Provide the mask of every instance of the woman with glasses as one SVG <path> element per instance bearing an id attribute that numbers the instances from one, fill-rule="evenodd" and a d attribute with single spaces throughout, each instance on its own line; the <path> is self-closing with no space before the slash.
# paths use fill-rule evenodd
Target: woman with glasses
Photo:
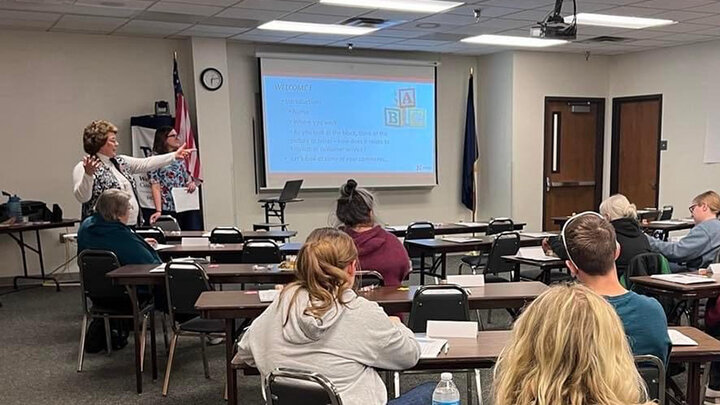
<path id="1" fill-rule="evenodd" d="M 175 161 L 182 160 L 189 156 L 194 150 L 187 150 L 184 145 L 180 145 L 171 152 L 146 158 L 139 158 L 121 155 L 117 154 L 119 143 L 117 139 L 118 128 L 109 121 L 97 120 L 90 123 L 83 131 L 83 147 L 87 155 L 75 167 L 73 171 L 73 191 L 77 200 L 82 203 L 82 220 L 95 213 L 95 206 L 101 194 L 106 190 L 117 189 L 127 192 L 131 196 L 129 213 L 127 225 L 138 225 L 142 223 L 133 174 L 143 173 L 166 166 Z"/>
<path id="2" fill-rule="evenodd" d="M 185 188 L 182 192 L 197 193 L 197 186 L 184 161 L 175 161 L 168 165 L 157 169 L 148 173 L 151 186 L 155 211 L 150 217 L 150 223 L 154 224 L 161 215 L 169 215 L 175 218 L 182 230 L 201 230 L 200 212 L 198 210 L 181 212 L 177 212 L 172 194 L 172 188 Z M 172 127 L 164 126 L 156 130 L 152 151 L 157 155 L 161 155 L 177 151 L 181 147 L 177 132 Z"/>
<path id="3" fill-rule="evenodd" d="M 686 236 L 676 242 L 659 240 L 647 235 L 646 236 L 653 250 L 662 254 L 671 262 L 673 270 L 696 269 L 705 267 L 713 261 L 720 247 L 720 222 L 717 217 L 720 212 L 720 195 L 713 191 L 707 191 L 693 198 L 689 211 L 694 221 L 695 225 Z"/>

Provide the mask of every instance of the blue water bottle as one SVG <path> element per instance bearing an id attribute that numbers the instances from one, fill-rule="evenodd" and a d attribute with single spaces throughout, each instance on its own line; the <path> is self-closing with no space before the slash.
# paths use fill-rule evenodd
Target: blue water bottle
<path id="1" fill-rule="evenodd" d="M 9 217 L 16 219 L 16 222 L 22 222 L 22 213 L 21 200 L 17 195 L 13 195 L 9 197 L 7 205 L 8 213 Z"/>

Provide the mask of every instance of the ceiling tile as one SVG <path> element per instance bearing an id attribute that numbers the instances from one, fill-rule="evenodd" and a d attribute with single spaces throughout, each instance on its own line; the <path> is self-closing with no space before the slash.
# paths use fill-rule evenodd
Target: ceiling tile
<path id="1" fill-rule="evenodd" d="M 465 25 L 472 24 L 476 22 L 476 20 L 472 14 L 464 15 L 445 13 L 436 14 L 416 20 L 419 22 L 431 22 L 443 24 L 460 25 Z M 482 21 L 487 18 L 481 18 Z"/>
<path id="2" fill-rule="evenodd" d="M 627 30 L 621 30 L 615 31 L 610 35 L 621 37 L 635 39 L 647 39 L 654 38 L 665 35 L 668 33 L 648 30 L 635 30 L 629 29 Z"/>
<path id="3" fill-rule="evenodd" d="M 236 4 L 236 7 L 245 8 L 268 10 L 282 11 L 291 12 L 299 10 L 312 4 L 312 1 L 295 1 L 273 0 L 245 0 L 240 3 Z"/>
<path id="4" fill-rule="evenodd" d="M 231 7 L 215 15 L 219 17 L 238 18 L 260 20 L 259 21 L 265 22 L 277 19 L 289 13 L 282 11 L 276 11 Z"/>
<path id="5" fill-rule="evenodd" d="M 347 17 L 328 15 L 318 14 L 314 14 L 301 12 L 297 12 L 289 15 L 282 19 L 293 21 L 326 24 L 333 24 L 338 23 L 345 20 Z"/>
<path id="6" fill-rule="evenodd" d="M 720 13 L 720 2 L 715 2 L 713 3 L 702 6 L 687 8 L 688 11 L 698 12 L 711 13 Z"/>
<path id="7" fill-rule="evenodd" d="M 206 34 L 198 36 L 209 36 L 228 37 L 237 35 L 248 30 L 247 28 L 238 27 L 216 26 L 210 25 L 198 24 L 187 29 L 182 33 L 199 34 Z"/>
<path id="8" fill-rule="evenodd" d="M 195 15 L 208 16 L 214 15 L 223 10 L 223 7 L 200 5 L 167 1 L 159 1 L 149 8 L 148 10 L 153 11 L 174 13 Z"/>
<path id="9" fill-rule="evenodd" d="M 315 39 L 299 37 L 292 38 L 286 39 L 280 43 L 289 44 L 314 45 L 317 46 L 328 45 L 335 41 L 330 41 L 326 39 Z"/>
<path id="10" fill-rule="evenodd" d="M 668 35 L 657 37 L 657 39 L 665 41 L 682 42 L 686 42 L 690 43 L 693 42 L 699 42 L 711 40 L 716 40 L 718 39 L 712 36 L 691 34 L 683 33 L 675 33 Z"/>
<path id="11" fill-rule="evenodd" d="M 129 20 L 125 18 L 107 17 L 89 16 L 65 15 L 52 27 L 52 31 L 88 31 L 93 32 L 110 33 Z"/>
<path id="12" fill-rule="evenodd" d="M 252 29 L 254 30 L 247 31 L 239 35 L 241 36 L 248 37 L 257 37 L 281 39 L 286 38 L 294 37 L 299 35 L 298 33 L 292 32 L 270 31 L 266 30 Z"/>
<path id="13" fill-rule="evenodd" d="M 655 28 L 648 28 L 647 30 L 661 31 L 666 32 L 675 32 L 682 33 L 693 32 L 702 30 L 712 28 L 712 25 L 696 24 L 697 19 L 691 23 L 680 23 L 663 26 Z"/>
<path id="14" fill-rule="evenodd" d="M 222 26 L 240 28 L 254 28 L 261 24 L 258 20 L 242 19 L 232 18 L 216 17 L 210 17 L 202 20 L 202 24 L 213 26 Z"/>
<path id="15" fill-rule="evenodd" d="M 146 9 L 154 3 L 154 1 L 146 0 L 78 0 L 73 4 L 78 5 L 90 5 L 111 8 L 133 9 L 138 10 L 142 10 Z"/>
<path id="16" fill-rule="evenodd" d="M 697 35 L 705 35 L 716 36 L 720 36 L 720 27 L 713 27 L 715 28 L 711 28 L 694 32 L 693 33 Z"/>
<path id="17" fill-rule="evenodd" d="M 704 17 L 693 19 L 690 24 L 702 24 L 716 26 L 720 25 L 720 15 L 712 15 Z M 704 27 L 707 28 L 711 28 L 709 27 Z"/>
<path id="18" fill-rule="evenodd" d="M 373 18 L 378 18 L 387 20 L 398 21 L 409 21 L 407 22 L 418 20 L 426 16 L 428 14 L 406 12 L 387 10 L 374 10 L 361 14 L 362 17 Z"/>
<path id="19" fill-rule="evenodd" d="M 432 40 L 412 39 L 408 39 L 398 43 L 404 45 L 414 45 L 426 47 L 435 47 L 441 45 L 446 45 L 452 43 L 451 41 L 436 41 Z"/>
<path id="20" fill-rule="evenodd" d="M 545 10 L 526 10 L 524 11 L 520 11 L 509 15 L 503 16 L 503 19 L 526 20 L 524 21 L 537 22 L 543 20 L 547 16 L 548 12 Z"/>
<path id="21" fill-rule="evenodd" d="M 474 9 L 481 9 L 481 17 L 500 17 L 509 14 L 514 13 L 519 10 L 515 8 L 488 6 L 482 4 L 477 4 L 475 5 L 467 5 L 454 8 L 443 14 L 451 14 L 467 16 L 474 18 Z"/>
<path id="22" fill-rule="evenodd" d="M 238 3 L 243 0 L 173 0 L 173 1 L 191 4 L 210 6 L 228 7 L 234 5 Z"/>
<path id="23" fill-rule="evenodd" d="M 657 14 L 664 10 L 660 10 L 651 8 L 646 8 L 627 6 L 622 6 L 603 10 L 602 13 L 603 14 L 634 17 L 648 17 Z"/>
<path id="24" fill-rule="evenodd" d="M 382 29 L 373 33 L 368 35 L 377 36 L 382 36 L 398 38 L 413 38 L 425 35 L 428 33 L 426 32 L 409 30 L 395 29 L 391 28 L 389 29 Z"/>
<path id="25" fill-rule="evenodd" d="M 89 15 L 125 17 L 129 17 L 140 12 L 140 10 L 129 8 L 108 7 L 99 5 L 85 5 L 63 4 L 32 3 L 19 1 L 5 0 L 0 0 L 0 9 L 32 11 L 61 13 L 63 14 L 67 13 Z"/>
<path id="26" fill-rule="evenodd" d="M 433 23 L 418 21 L 414 21 L 392 26 L 397 29 L 406 30 L 430 32 L 450 32 L 454 29 L 460 28 L 462 26 L 457 25 L 437 23 Z"/>
<path id="27" fill-rule="evenodd" d="M 707 5 L 716 2 L 712 0 L 647 0 L 634 4 L 635 6 L 642 7 L 661 9 L 676 10 L 680 10 L 687 9 L 693 7 L 697 7 Z"/>
<path id="28" fill-rule="evenodd" d="M 689 21 L 694 22 L 693 20 L 706 17 L 708 16 L 708 13 L 701 13 L 688 11 L 678 10 L 672 11 L 666 11 L 653 15 L 653 18 L 667 19 L 676 21 L 680 22 L 684 22 Z"/>
<path id="29" fill-rule="evenodd" d="M 55 23 L 48 21 L 19 20 L 18 20 L 0 17 L 0 28 L 15 30 L 39 30 L 46 31 Z"/>
<path id="30" fill-rule="evenodd" d="M 182 14 L 176 13 L 171 13 L 152 11 L 144 11 L 135 17 L 136 20 L 154 21 L 158 21 L 176 23 L 180 23 L 193 24 L 198 22 L 206 18 L 205 16 L 199 15 Z"/>
<path id="31" fill-rule="evenodd" d="M 601 12 L 605 13 L 605 11 L 612 8 L 617 7 L 617 4 L 605 3 L 597 3 L 587 2 L 583 1 L 582 3 L 578 5 L 577 12 L 580 13 L 580 12 L 595 13 Z M 563 3 L 563 7 L 562 9 L 563 15 L 572 14 L 573 10 L 573 5 L 572 1 L 567 1 Z"/>
<path id="32" fill-rule="evenodd" d="M 368 35 L 359 36 L 347 39 L 347 41 L 337 41 L 345 43 L 350 42 L 357 45 L 382 44 L 386 44 L 398 42 L 404 39 L 400 38 L 394 37 L 388 37 Z"/>
<path id="33" fill-rule="evenodd" d="M 322 4 L 315 4 L 308 7 L 302 9 L 302 12 L 308 13 L 319 14 L 334 15 L 338 16 L 351 17 L 362 14 L 367 13 L 369 10 L 366 8 L 344 7 L 338 6 L 333 6 Z"/>
<path id="34" fill-rule="evenodd" d="M 651 47 L 657 47 L 678 46 L 677 42 L 669 41 L 665 41 L 650 39 L 646 39 L 642 40 L 637 40 L 632 42 L 632 45 L 636 46 Z"/>
<path id="35" fill-rule="evenodd" d="M 5 10 L 0 10 L 0 18 L 5 20 L 28 21 L 49 22 L 53 23 L 61 17 L 60 14 L 46 13 L 25 11 Z"/>
<path id="36" fill-rule="evenodd" d="M 132 20 L 113 33 L 129 34 L 154 35 L 169 35 L 174 34 L 189 28 L 191 24 L 156 21 L 152 21 Z"/>

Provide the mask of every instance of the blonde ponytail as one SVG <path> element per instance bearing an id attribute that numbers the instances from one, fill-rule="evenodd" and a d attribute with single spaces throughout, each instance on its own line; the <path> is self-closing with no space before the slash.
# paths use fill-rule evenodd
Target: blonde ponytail
<path id="1" fill-rule="evenodd" d="M 610 221 L 622 218 L 637 218 L 637 212 L 636 205 L 629 202 L 629 201 L 623 194 L 616 194 L 609 197 L 602 202 L 599 208 L 600 214 L 607 218 Z"/>

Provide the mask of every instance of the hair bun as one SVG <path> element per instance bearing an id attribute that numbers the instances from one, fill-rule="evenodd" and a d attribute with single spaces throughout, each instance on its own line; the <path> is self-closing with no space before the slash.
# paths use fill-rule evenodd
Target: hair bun
<path id="1" fill-rule="evenodd" d="M 357 187 L 357 182 L 353 179 L 349 179 L 345 184 L 342 189 L 342 192 L 343 196 L 348 197 L 354 192 Z"/>

